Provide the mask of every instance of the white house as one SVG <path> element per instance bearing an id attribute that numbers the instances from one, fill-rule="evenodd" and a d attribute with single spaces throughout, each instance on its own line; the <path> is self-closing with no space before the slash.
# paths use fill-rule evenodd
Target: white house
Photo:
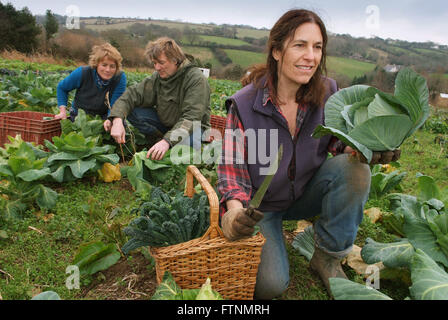
<path id="1" fill-rule="evenodd" d="M 444 99 L 448 99 L 448 94 L 446 93 L 440 93 L 440 97 Z"/>
<path id="2" fill-rule="evenodd" d="M 399 71 L 402 67 L 403 66 L 397 65 L 393 64 L 395 65 L 386 65 L 384 68 L 385 71 L 389 73 L 395 73 Z"/>

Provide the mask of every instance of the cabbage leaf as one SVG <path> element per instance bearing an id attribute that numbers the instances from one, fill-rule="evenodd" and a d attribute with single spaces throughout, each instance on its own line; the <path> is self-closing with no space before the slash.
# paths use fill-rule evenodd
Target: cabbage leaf
<path id="1" fill-rule="evenodd" d="M 425 78 L 408 68 L 404 68 L 398 73 L 395 83 L 395 90 L 394 95 L 382 92 L 376 88 L 365 85 L 356 85 L 341 90 L 332 95 L 327 101 L 325 107 L 325 126 L 318 125 L 311 136 L 318 138 L 327 135 L 333 135 L 349 146 L 359 151 L 366 157 L 367 161 L 371 162 L 373 152 L 392 151 L 396 149 L 419 128 L 423 125 L 429 115 L 429 92 Z"/>

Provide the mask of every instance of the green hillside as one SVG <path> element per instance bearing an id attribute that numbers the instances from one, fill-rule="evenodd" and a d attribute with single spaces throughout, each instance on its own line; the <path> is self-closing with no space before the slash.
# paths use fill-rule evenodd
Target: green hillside
<path id="1" fill-rule="evenodd" d="M 351 78 L 362 76 L 367 73 L 372 71 L 375 69 L 376 65 L 372 63 L 369 63 L 347 58 L 329 56 L 327 59 L 327 68 L 329 73 L 343 74 Z"/>
<path id="2" fill-rule="evenodd" d="M 241 67 L 246 68 L 254 64 L 264 63 L 266 60 L 266 55 L 263 53 L 253 52 L 241 50 L 229 49 L 224 49 L 224 50 L 228 56 L 232 61 L 235 64 L 239 64 Z"/>
<path id="3" fill-rule="evenodd" d="M 219 45 L 221 44 L 223 45 L 242 46 L 246 45 L 250 45 L 250 44 L 244 41 L 239 39 L 235 39 L 222 37 L 216 36 L 201 35 L 199 36 L 202 41 L 208 41 L 213 43 L 213 42 Z"/>
<path id="4" fill-rule="evenodd" d="M 246 28 L 237 28 L 237 37 L 240 38 L 249 37 L 257 39 L 270 36 L 269 35 L 269 30 L 265 30 Z"/>
<path id="5" fill-rule="evenodd" d="M 269 37 L 269 30 L 235 25 L 198 24 L 178 21 L 158 20 L 150 20 L 127 18 L 80 18 L 83 25 L 88 29 L 101 32 L 119 29 L 140 48 L 144 47 L 147 35 L 153 38 L 167 35 L 176 39 L 184 49 L 188 53 L 199 59 L 203 63 L 211 63 L 215 73 L 228 63 L 227 56 L 235 64 L 239 65 L 244 69 L 252 65 L 265 62 L 266 55 L 263 51 L 265 44 L 265 37 Z M 347 83 L 356 77 L 360 77 L 374 70 L 377 65 L 394 64 L 408 66 L 431 73 L 448 73 L 447 61 L 448 55 L 448 47 L 421 43 L 412 43 L 396 40 L 354 38 L 346 35 L 331 34 L 327 50 L 329 55 L 327 64 L 329 76 L 341 75 Z M 123 47 L 130 44 L 118 36 L 114 41 Z M 147 30 L 141 26 L 137 26 L 130 30 L 125 29 L 136 23 L 147 25 Z M 105 36 L 111 38 L 114 34 L 110 33 Z M 250 46 L 250 51 L 245 50 Z M 190 37 L 193 33 L 194 37 Z"/>
<path id="6" fill-rule="evenodd" d="M 81 22 L 85 24 L 86 28 L 98 31 L 104 31 L 120 29 L 124 29 L 136 23 L 139 23 L 147 25 L 157 25 L 174 29 L 183 30 L 188 26 L 188 27 L 199 31 L 210 30 L 218 26 L 211 24 L 199 24 L 184 22 L 173 21 L 157 20 L 128 19 L 115 18 L 113 19 L 108 19 L 106 24 L 106 19 L 86 18 L 81 18 Z M 237 27 L 236 32 L 237 38 L 241 39 L 245 37 L 255 38 L 256 39 L 266 37 L 269 35 L 269 30 L 265 30 L 249 28 Z"/>
<path id="7" fill-rule="evenodd" d="M 200 60 L 203 63 L 211 63 L 214 68 L 222 66 L 220 62 L 215 57 L 213 53 L 210 49 L 210 48 L 195 46 L 188 46 L 184 45 L 182 47 L 185 53 L 189 54 Z"/>

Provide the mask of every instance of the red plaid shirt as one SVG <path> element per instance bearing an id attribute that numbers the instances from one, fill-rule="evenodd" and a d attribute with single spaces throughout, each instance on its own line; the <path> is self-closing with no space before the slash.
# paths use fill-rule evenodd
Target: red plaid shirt
<path id="1" fill-rule="evenodd" d="M 237 200 L 241 201 L 244 207 L 248 207 L 252 194 L 252 185 L 247 166 L 247 139 L 242 139 L 243 145 L 239 144 L 238 139 L 235 141 L 232 135 L 225 135 L 222 146 L 222 160 L 217 169 L 218 177 L 218 190 L 222 196 L 220 202 L 220 217 L 226 212 L 226 201 L 231 200 Z M 234 130 L 239 129 L 244 132 L 242 123 L 234 109 L 233 103 L 228 112 L 226 122 L 226 129 Z M 293 138 L 294 142 L 298 140 L 298 135 L 303 124 L 308 107 L 305 105 L 298 105 L 297 122 L 295 134 Z M 333 156 L 342 153 L 345 146 L 339 139 L 333 136 L 328 146 L 328 150 Z M 265 107 L 269 100 L 272 102 L 268 89 L 266 87 L 264 91 L 263 104 Z M 290 177 L 295 173 L 295 162 L 292 161 L 289 168 Z M 244 163 L 240 164 L 237 160 L 237 156 L 244 159 Z M 286 119 L 282 113 L 279 107 L 274 105 L 277 111 Z M 225 158 L 225 154 L 234 156 L 232 159 Z M 227 148 L 231 149 L 226 153 Z M 242 151 L 243 155 L 238 154 Z"/>

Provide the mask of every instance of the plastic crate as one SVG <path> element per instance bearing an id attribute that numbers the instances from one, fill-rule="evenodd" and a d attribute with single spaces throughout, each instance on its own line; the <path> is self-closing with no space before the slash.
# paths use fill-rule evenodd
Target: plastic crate
<path id="1" fill-rule="evenodd" d="M 29 111 L 17 111 L 15 112 L 8 112 L 0 113 L 0 142 L 1 146 L 11 141 L 6 137 L 10 136 L 14 137 L 19 134 L 24 141 L 33 142 L 36 144 L 44 145 L 44 140 L 53 141 L 50 139 L 54 136 L 59 136 L 61 133 L 61 129 L 60 120 L 56 119 L 46 120 L 42 119 L 45 117 L 54 117 L 54 114 Z"/>
<path id="2" fill-rule="evenodd" d="M 225 130 L 226 124 L 226 117 L 219 116 L 215 115 L 211 115 L 210 124 L 211 122 L 211 128 L 219 130 L 220 134 L 220 137 L 217 136 L 213 134 L 213 129 L 210 135 L 210 141 L 215 140 L 219 140 L 224 139 Z"/>

